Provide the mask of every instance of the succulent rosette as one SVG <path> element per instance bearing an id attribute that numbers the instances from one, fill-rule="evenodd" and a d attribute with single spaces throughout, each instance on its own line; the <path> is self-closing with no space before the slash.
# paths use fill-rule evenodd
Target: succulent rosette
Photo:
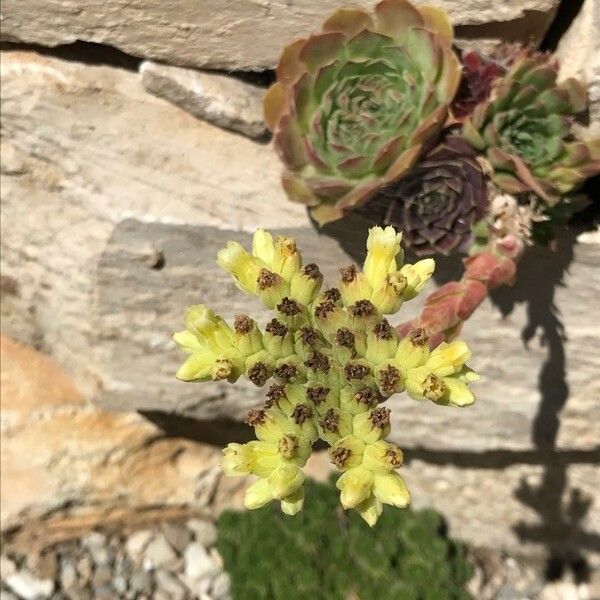
<path id="1" fill-rule="evenodd" d="M 418 255 L 437 253 L 447 254 L 453 251 L 467 251 L 472 241 L 472 227 L 486 215 L 489 205 L 486 178 L 477 160 L 477 155 L 471 146 L 458 135 L 450 134 L 445 137 L 441 143 L 429 152 L 399 181 L 384 189 L 363 208 L 363 213 L 403 232 L 404 243 Z"/>
<path id="2" fill-rule="evenodd" d="M 358 9 L 340 9 L 324 23 L 321 33 L 299 40 L 284 48 L 277 70 L 277 80 L 267 93 L 264 103 L 265 118 L 274 135 L 274 144 L 285 166 L 283 185 L 290 199 L 308 205 L 315 220 L 322 224 L 341 218 L 347 211 L 363 204 L 383 186 L 398 180 L 415 164 L 427 142 L 431 141 L 443 127 L 460 81 L 460 64 L 451 47 L 453 31 L 444 12 L 434 7 L 415 7 L 406 0 L 384 0 L 376 6 L 373 15 Z"/>
<path id="3" fill-rule="evenodd" d="M 486 156 L 493 170 L 492 179 L 501 190 L 514 194 L 532 191 L 551 205 L 587 179 L 600 171 L 600 140 L 585 142 L 574 140 L 571 133 L 571 116 L 586 109 L 586 90 L 579 81 L 573 79 L 557 84 L 558 64 L 545 54 L 518 59 L 504 77 L 497 82 L 489 100 L 476 107 L 472 115 L 464 121 L 463 135 L 474 147 Z"/>

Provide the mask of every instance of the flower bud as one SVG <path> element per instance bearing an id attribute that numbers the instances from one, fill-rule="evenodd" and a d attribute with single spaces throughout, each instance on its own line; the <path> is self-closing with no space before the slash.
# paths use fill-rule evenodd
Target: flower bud
<path id="1" fill-rule="evenodd" d="M 322 438 L 332 446 L 340 439 L 352 433 L 352 415 L 346 411 L 331 407 L 318 422 L 319 426 L 319 432 Z"/>
<path id="2" fill-rule="evenodd" d="M 300 383 L 306 380 L 306 375 L 304 367 L 300 363 L 299 357 L 293 355 L 277 360 L 274 372 L 274 377 L 280 382 L 284 384 L 295 383 Z"/>
<path id="3" fill-rule="evenodd" d="M 394 314 L 400 309 L 403 303 L 404 299 L 403 295 L 407 286 L 407 279 L 399 272 L 388 274 L 381 286 L 375 290 L 371 296 L 371 301 L 378 309 L 383 314 Z"/>
<path id="4" fill-rule="evenodd" d="M 373 289 L 378 289 L 383 283 L 388 274 L 392 273 L 397 271 L 397 257 L 401 263 L 403 258 L 400 246 L 402 235 L 396 232 L 393 227 L 389 226 L 384 229 L 380 227 L 370 228 L 367 241 L 367 255 L 364 263 L 363 270 L 366 279 Z"/>
<path id="5" fill-rule="evenodd" d="M 273 264 L 274 269 L 286 282 L 290 282 L 294 276 L 300 271 L 302 264 L 302 260 L 301 255 L 297 248 L 295 240 L 289 237 L 277 236 L 275 239 L 275 248 Z"/>
<path id="6" fill-rule="evenodd" d="M 241 354 L 245 356 L 249 356 L 263 349 L 262 335 L 255 321 L 246 315 L 239 315 L 235 317 L 234 326 L 234 344 Z"/>
<path id="7" fill-rule="evenodd" d="M 250 473 L 253 467 L 253 456 L 247 445 L 243 445 L 238 443 L 229 443 L 223 450 L 220 465 L 225 474 L 230 476 L 237 475 L 244 475 Z"/>
<path id="8" fill-rule="evenodd" d="M 407 264 L 400 269 L 400 273 L 406 278 L 407 283 L 403 295 L 405 301 L 410 300 L 417 296 L 431 277 L 435 268 L 435 263 L 433 259 L 423 259 L 413 265 Z"/>
<path id="9" fill-rule="evenodd" d="M 292 516 L 298 513 L 303 508 L 304 500 L 304 489 L 301 487 L 293 493 L 281 500 L 281 509 L 283 513 L 287 515 Z"/>
<path id="10" fill-rule="evenodd" d="M 317 265 L 311 262 L 293 276 L 290 283 L 290 296 L 300 303 L 306 306 L 310 305 L 314 300 L 320 289 L 323 281 L 323 277 Z"/>
<path id="11" fill-rule="evenodd" d="M 234 363 L 233 359 L 227 358 L 219 358 L 215 360 L 211 369 L 211 378 L 215 381 L 227 380 L 231 383 L 235 382 L 239 377 L 241 373 Z"/>
<path id="12" fill-rule="evenodd" d="M 286 324 L 277 319 L 273 319 L 266 325 L 263 337 L 263 343 L 265 348 L 273 358 L 279 358 L 285 357 L 294 353 L 294 345 L 292 336 Z"/>
<path id="13" fill-rule="evenodd" d="M 306 403 L 302 403 L 295 406 L 292 413 L 291 418 L 294 423 L 302 435 L 308 440 L 313 441 L 317 439 L 318 433 L 316 425 L 313 419 L 313 414 L 314 414 L 312 406 Z"/>
<path id="14" fill-rule="evenodd" d="M 464 382 L 457 378 L 453 377 L 444 377 L 443 380 L 445 385 L 446 391 L 443 399 L 446 403 L 461 407 L 471 405 L 476 401 L 473 393 Z"/>
<path id="15" fill-rule="evenodd" d="M 331 300 L 324 299 L 314 305 L 313 312 L 315 325 L 326 335 L 333 335 L 338 329 L 342 328 L 346 325 L 347 317 L 345 312 L 339 304 Z"/>
<path id="16" fill-rule="evenodd" d="M 217 264 L 232 275 L 237 286 L 243 291 L 252 295 L 257 295 L 257 281 L 260 271 L 265 265 L 261 260 L 251 255 L 237 242 L 229 241 L 223 249 L 218 252 L 217 259 Z"/>
<path id="17" fill-rule="evenodd" d="M 432 351 L 426 363 L 427 367 L 431 369 L 437 376 L 444 377 L 458 373 L 471 356 L 471 352 L 466 343 L 462 341 L 454 341 L 449 344 L 445 342 L 442 343 Z"/>
<path id="18" fill-rule="evenodd" d="M 189 356 L 179 368 L 176 374 L 176 378 L 182 381 L 205 381 L 212 378 L 212 370 L 215 360 L 214 355 L 206 349 L 202 349 L 204 350 L 195 352 Z M 178 332 L 179 340 L 183 338 L 180 334 L 189 332 Z"/>
<path id="19" fill-rule="evenodd" d="M 287 417 L 280 411 L 274 407 L 267 409 L 251 409 L 248 413 L 245 422 L 254 428 L 258 440 L 268 442 L 272 444 L 277 444 L 280 438 L 290 431 L 291 426 Z"/>
<path id="20" fill-rule="evenodd" d="M 347 509 L 356 507 L 370 496 L 374 478 L 372 472 L 362 466 L 357 466 L 349 469 L 342 474 L 336 483 L 336 487 L 341 491 L 340 498 L 343 507 Z"/>
<path id="21" fill-rule="evenodd" d="M 278 451 L 278 447 L 276 444 L 259 440 L 252 440 L 246 444 L 253 458 L 251 473 L 263 478 L 267 477 L 282 463 L 282 459 Z"/>
<path id="22" fill-rule="evenodd" d="M 364 274 L 359 271 L 355 265 L 351 265 L 341 269 L 341 280 L 339 286 L 343 302 L 347 306 L 355 303 L 360 300 L 370 298 L 373 290 L 365 278 Z"/>
<path id="23" fill-rule="evenodd" d="M 301 305 L 296 301 L 287 296 L 277 305 L 278 316 L 294 331 L 299 329 L 308 319 L 308 312 L 305 306 Z"/>
<path id="24" fill-rule="evenodd" d="M 273 269 L 275 250 L 275 246 L 272 235 L 268 232 L 262 229 L 259 229 L 254 233 L 252 245 L 252 255 L 260 259 L 269 269 Z"/>
<path id="25" fill-rule="evenodd" d="M 316 350 L 320 350 L 324 345 L 321 335 L 316 329 L 307 325 L 303 325 L 294 335 L 294 347 L 297 355 L 304 360 L 308 358 L 310 354 Z"/>
<path id="26" fill-rule="evenodd" d="M 262 350 L 246 359 L 246 367 L 245 374 L 249 381 L 258 387 L 263 387 L 271 376 L 274 366 L 274 362 L 270 354 L 266 350 Z"/>
<path id="27" fill-rule="evenodd" d="M 406 507 L 410 502 L 410 494 L 403 480 L 399 474 L 394 472 L 384 474 L 375 474 L 372 488 L 374 496 L 383 503 L 402 508 Z"/>
<path id="28" fill-rule="evenodd" d="M 380 440 L 370 444 L 366 445 L 364 449 L 362 464 L 375 473 L 386 473 L 402 466 L 403 462 L 403 453 L 396 445 L 384 440 Z"/>
<path id="29" fill-rule="evenodd" d="M 402 372 L 393 361 L 387 361 L 377 366 L 375 370 L 375 379 L 382 395 L 386 398 L 396 393 L 398 393 L 404 390 L 404 377 Z"/>
<path id="30" fill-rule="evenodd" d="M 407 393 L 414 399 L 420 400 L 427 399 L 437 403 L 443 403 L 447 392 L 445 382 L 439 377 L 433 373 L 431 373 L 427 366 L 408 370 L 405 384 Z"/>
<path id="31" fill-rule="evenodd" d="M 268 479 L 271 488 L 272 494 L 275 499 L 281 500 L 297 491 L 302 485 L 304 481 L 304 475 L 299 467 L 293 464 L 286 464 L 275 469 Z"/>
<path id="32" fill-rule="evenodd" d="M 188 331 L 198 336 L 202 339 L 214 350 L 220 349 L 226 351 L 233 349 L 233 341 L 234 337 L 231 329 L 224 320 L 204 305 L 200 304 L 188 307 L 185 316 L 185 326 Z"/>
<path id="33" fill-rule="evenodd" d="M 429 338 L 425 331 L 419 328 L 412 331 L 401 340 L 398 346 L 395 358 L 397 364 L 404 370 L 412 369 L 424 365 L 428 359 L 430 354 L 429 345 Z"/>
<path id="34" fill-rule="evenodd" d="M 390 429 L 390 416 L 391 412 L 388 408 L 382 407 L 378 407 L 368 412 L 360 413 L 354 416 L 352 429 L 354 434 L 366 444 L 370 444 L 388 436 Z"/>
<path id="35" fill-rule="evenodd" d="M 367 346 L 365 359 L 372 364 L 377 364 L 381 362 L 394 357 L 398 347 L 398 334 L 391 326 L 387 320 L 383 318 L 372 327 L 367 330 L 366 344 Z"/>
<path id="36" fill-rule="evenodd" d="M 273 493 L 269 481 L 265 479 L 259 479 L 248 488 L 245 493 L 244 504 L 246 508 L 251 510 L 259 508 L 265 505 L 274 499 Z"/>
<path id="37" fill-rule="evenodd" d="M 343 370 L 344 376 L 348 383 L 358 385 L 359 381 L 367 382 L 371 373 L 371 369 L 369 363 L 362 359 L 356 359 L 358 360 L 349 361 L 345 364 Z"/>
<path id="38" fill-rule="evenodd" d="M 318 414 L 322 416 L 332 407 L 339 407 L 339 403 L 336 403 L 337 395 L 333 393 L 329 387 L 319 384 L 315 385 L 311 382 L 310 386 L 306 388 L 306 394 L 307 398 L 314 406 Z"/>
<path id="39" fill-rule="evenodd" d="M 329 453 L 330 461 L 339 469 L 343 471 L 360 465 L 362 461 L 363 453 L 365 446 L 363 442 L 354 436 L 350 435 L 341 439 L 330 449 Z"/>
<path id="40" fill-rule="evenodd" d="M 370 527 L 374 526 L 382 513 L 383 509 L 382 503 L 372 493 L 368 498 L 358 505 L 356 508 L 360 515 L 367 523 Z"/>
<path id="41" fill-rule="evenodd" d="M 374 326 L 377 322 L 381 320 L 381 315 L 375 306 L 368 300 L 364 299 L 353 304 L 348 307 L 348 312 L 350 325 L 353 330 L 361 331 L 365 331 Z"/>
<path id="42" fill-rule="evenodd" d="M 343 387 L 340 392 L 340 407 L 353 415 L 363 412 L 376 407 L 384 398 L 376 388 L 368 386 L 361 387 L 348 385 Z"/>
<path id="43" fill-rule="evenodd" d="M 273 309 L 278 304 L 288 295 L 289 290 L 288 285 L 280 275 L 265 268 L 261 268 L 258 274 L 256 282 L 256 294 L 266 307 Z"/>
<path id="44" fill-rule="evenodd" d="M 319 374 L 326 375 L 329 371 L 331 369 L 332 363 L 327 355 L 319 351 L 312 351 L 304 362 L 304 366 L 308 368 L 308 375 L 311 380 L 317 378 Z"/>

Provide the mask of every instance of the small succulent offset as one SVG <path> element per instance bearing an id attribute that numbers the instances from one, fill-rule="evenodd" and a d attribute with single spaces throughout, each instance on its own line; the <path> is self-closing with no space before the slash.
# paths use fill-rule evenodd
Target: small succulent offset
<path id="1" fill-rule="evenodd" d="M 427 143 L 435 138 L 446 122 L 450 105 L 460 83 L 460 63 L 451 48 L 453 32 L 444 12 L 434 7 L 415 7 L 406 0 L 383 0 L 376 6 L 372 15 L 359 9 L 340 9 L 326 20 L 320 33 L 295 42 L 284 49 L 277 70 L 277 80 L 265 97 L 264 108 L 267 123 L 274 133 L 274 143 L 285 166 L 283 185 L 290 199 L 308 205 L 312 216 L 321 224 L 338 219 L 350 210 L 365 203 L 380 188 L 398 179 L 414 165 Z"/>
<path id="2" fill-rule="evenodd" d="M 227 380 L 234 383 L 242 375 L 261 388 L 269 383 L 264 407 L 250 410 L 246 422 L 255 429 L 257 440 L 245 444 L 231 443 L 223 450 L 222 467 L 226 475 L 254 475 L 259 478 L 246 490 L 245 506 L 255 509 L 277 499 L 284 513 L 294 515 L 304 506 L 303 469 L 319 436 L 330 445 L 330 460 L 342 473 L 337 482 L 343 508 L 355 508 L 370 525 L 376 524 L 385 503 L 402 508 L 409 503 L 409 493 L 397 470 L 404 460 L 400 448 L 385 439 L 390 431 L 390 409 L 382 404 L 395 393 L 406 391 L 411 398 L 444 405 L 467 406 L 475 401 L 468 384 L 478 378 L 466 365 L 471 353 L 464 342 L 441 343 L 431 351 L 427 332 L 417 328 L 402 338 L 383 315 L 392 315 L 420 292 L 434 271 L 434 260 L 426 259 L 404 265 L 400 235 L 391 227 L 375 227 L 369 231 L 366 260 L 361 271 L 354 265 L 343 268 L 338 286 L 322 289 L 323 277 L 316 263 L 304 265 L 293 238 L 275 237 L 260 229 L 255 233 L 251 253 L 233 241 L 218 253 L 217 263 L 231 275 L 239 289 L 258 298 L 276 314 L 263 329 L 249 316 L 239 315 L 231 326 L 204 305 L 191 306 L 186 313 L 185 330 L 174 334 L 174 339 L 189 356 L 176 374 L 183 381 Z"/>
<path id="3" fill-rule="evenodd" d="M 463 135 L 476 149 L 484 154 L 493 169 L 493 181 L 503 191 L 513 194 L 532 192 L 552 206 L 587 178 L 600 172 L 600 140 L 586 142 L 573 140 L 571 132 L 571 117 L 586 109 L 586 89 L 578 80 L 572 79 L 557 84 L 558 64 L 547 54 L 522 57 L 515 62 L 504 77 L 497 81 L 489 100 L 477 106 L 464 123 Z"/>

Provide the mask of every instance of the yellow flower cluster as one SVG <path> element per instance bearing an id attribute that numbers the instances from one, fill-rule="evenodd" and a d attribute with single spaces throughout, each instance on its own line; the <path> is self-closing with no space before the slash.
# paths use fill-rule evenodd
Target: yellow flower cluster
<path id="1" fill-rule="evenodd" d="M 434 260 L 428 259 L 404 265 L 400 235 L 391 227 L 370 229 L 362 272 L 354 265 L 343 268 L 338 286 L 322 290 L 323 277 L 316 263 L 304 265 L 293 238 L 273 237 L 263 229 L 255 232 L 251 253 L 235 242 L 229 242 L 216 258 L 219 265 L 231 274 L 238 288 L 257 297 L 276 314 L 262 329 L 248 315 L 237 316 L 232 327 L 202 304 L 187 308 L 184 330 L 173 335 L 176 342 L 189 355 L 176 374 L 181 381 L 236 380 L 242 375 L 261 388 L 270 382 L 264 407 L 250 410 L 246 423 L 254 427 L 257 439 L 246 444 L 231 443 L 223 450 L 222 467 L 227 475 L 254 474 L 258 479 L 247 489 L 245 503 L 248 508 L 257 508 L 277 499 L 286 514 L 295 514 L 304 506 L 303 471 L 315 441 L 322 437 L 330 446 L 330 460 L 342 473 L 337 483 L 343 508 L 355 508 L 371 526 L 377 521 L 384 503 L 400 507 L 408 505 L 410 494 L 397 471 L 403 460 L 401 449 L 385 440 L 390 430 L 390 410 L 382 405 L 394 393 L 406 391 L 410 397 L 446 405 L 465 406 L 475 401 L 467 384 L 478 378 L 466 365 L 471 353 L 464 342 L 458 341 L 431 349 L 426 331 L 418 329 L 401 339 L 384 315 L 393 314 L 419 293 L 434 272 Z"/>

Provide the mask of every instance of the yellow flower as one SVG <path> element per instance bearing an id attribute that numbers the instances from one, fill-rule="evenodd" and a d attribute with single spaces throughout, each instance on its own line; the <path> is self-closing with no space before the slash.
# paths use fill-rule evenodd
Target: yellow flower
<path id="1" fill-rule="evenodd" d="M 371 471 L 362 466 L 356 466 L 345 471 L 339 478 L 336 483 L 337 488 L 341 491 L 340 498 L 342 505 L 346 508 L 354 508 L 360 504 L 370 496 L 374 478 Z"/>
<path id="2" fill-rule="evenodd" d="M 283 513 L 292 516 L 298 513 L 303 508 L 304 500 L 304 489 L 301 487 L 293 493 L 286 497 L 281 500 L 281 509 Z"/>
<path id="3" fill-rule="evenodd" d="M 365 446 L 363 454 L 362 464 L 376 474 L 380 472 L 384 474 L 400 467 L 403 462 L 403 454 L 399 447 L 391 443 L 384 440 L 380 440 Z"/>
<path id="4" fill-rule="evenodd" d="M 359 271 L 355 265 L 351 265 L 341 269 L 341 279 L 339 284 L 339 288 L 342 296 L 343 303 L 348 306 L 358 301 L 371 298 L 372 290 L 371 286 L 363 273 Z"/>
<path id="5" fill-rule="evenodd" d="M 275 240 L 275 249 L 273 263 L 273 270 L 283 278 L 286 282 L 290 282 L 293 278 L 300 270 L 302 266 L 302 258 L 300 253 L 297 248 L 295 240 L 289 237 L 279 236 Z"/>
<path id="6" fill-rule="evenodd" d="M 319 292 L 323 282 L 323 277 L 317 265 L 313 263 L 306 266 L 294 274 L 290 282 L 290 294 L 293 299 L 306 306 L 312 303 Z"/>
<path id="7" fill-rule="evenodd" d="M 367 255 L 363 267 L 363 272 L 367 281 L 373 289 L 379 289 L 384 283 L 387 276 L 397 271 L 397 255 L 401 263 L 403 258 L 400 246 L 402 235 L 396 232 L 393 227 L 389 226 L 384 229 L 380 227 L 374 227 L 369 230 L 367 242 Z"/>
<path id="8" fill-rule="evenodd" d="M 243 445 L 238 443 L 229 443 L 223 450 L 220 465 L 225 474 L 231 476 L 248 474 L 252 471 L 254 464 L 253 454 L 251 448 L 248 444 Z"/>
<path id="9" fill-rule="evenodd" d="M 371 494 L 368 498 L 358 505 L 356 508 L 360 515 L 367 523 L 372 528 L 377 522 L 383 510 L 383 506 L 381 501 Z"/>
<path id="10" fill-rule="evenodd" d="M 370 298 L 373 304 L 380 310 L 382 314 L 395 314 L 401 307 L 404 300 L 404 295 L 407 285 L 407 278 L 399 272 L 395 272 L 386 276 L 381 286 L 374 291 Z"/>
<path id="11" fill-rule="evenodd" d="M 217 264 L 226 271 L 232 275 L 237 286 L 243 291 L 252 295 L 257 295 L 258 290 L 258 286 L 257 282 L 261 269 L 266 268 L 265 263 L 258 258 L 251 255 L 237 242 L 229 241 L 223 249 L 218 252 L 217 257 Z"/>
<path id="12" fill-rule="evenodd" d="M 410 494 L 402 478 L 394 472 L 383 474 L 375 474 L 373 481 L 373 495 L 383 503 L 402 508 L 407 506 L 410 501 Z"/>
<path id="13" fill-rule="evenodd" d="M 462 370 L 463 366 L 471 358 L 471 352 L 466 343 L 462 341 L 454 341 L 449 344 L 445 342 L 442 343 L 432 351 L 425 365 L 437 375 L 443 377 L 455 374 Z"/>
<path id="14" fill-rule="evenodd" d="M 413 265 L 409 264 L 405 265 L 400 269 L 400 273 L 406 278 L 406 287 L 403 293 L 404 300 L 410 300 L 417 296 L 431 277 L 435 268 L 435 263 L 433 259 L 423 259 Z"/>
<path id="15" fill-rule="evenodd" d="M 301 487 L 304 481 L 304 475 L 298 466 L 291 464 L 285 464 L 275 469 L 268 478 L 269 485 L 274 499 L 282 500 L 294 493 Z"/>
<path id="16" fill-rule="evenodd" d="M 274 499 L 272 489 L 267 479 L 259 479 L 247 488 L 245 493 L 244 504 L 247 509 L 256 509 L 265 505 Z"/>

